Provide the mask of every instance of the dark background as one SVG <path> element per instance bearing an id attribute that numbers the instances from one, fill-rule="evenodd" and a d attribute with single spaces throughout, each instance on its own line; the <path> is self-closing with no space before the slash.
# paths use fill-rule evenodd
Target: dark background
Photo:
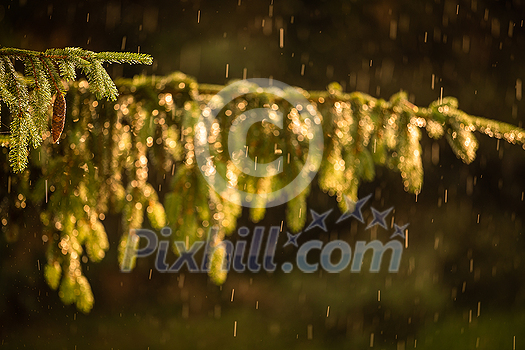
<path id="1" fill-rule="evenodd" d="M 291 273 L 230 274 L 222 289 L 214 285 L 203 275 L 151 273 L 154 260 L 143 259 L 130 275 L 118 271 L 116 247 L 120 234 L 117 216 L 104 220 L 112 247 L 103 262 L 84 266 L 95 295 L 95 307 L 89 315 L 79 314 L 73 306 L 64 306 L 43 280 L 44 250 L 36 217 L 29 212 L 17 219 L 26 224 L 15 243 L 0 237 L 0 346 L 7 348 L 123 348 L 127 349 L 194 348 L 370 348 L 392 349 L 418 348 L 429 349 L 514 349 L 525 344 L 524 228 L 525 154 L 522 148 L 479 135 L 480 146 L 476 160 L 468 166 L 456 158 L 444 140 L 422 139 L 425 178 L 422 192 L 418 197 L 404 192 L 399 175 L 380 168 L 375 181 L 360 187 L 360 198 L 374 192 L 373 206 L 381 211 L 394 205 L 396 222 L 409 223 L 409 246 L 404 252 L 399 274 L 363 272 L 359 274 Z M 415 104 L 425 106 L 442 95 L 458 97 L 460 108 L 468 113 L 523 126 L 525 106 L 520 85 L 525 78 L 525 4 L 521 1 L 387 1 L 158 1 L 40 1 L 22 0 L 0 2 L 0 45 L 40 50 L 52 47 L 78 46 L 95 51 L 138 51 L 151 54 L 155 60 L 152 67 L 116 66 L 109 69 L 113 77 L 147 74 L 164 75 L 180 69 L 200 82 L 221 84 L 244 77 L 269 77 L 308 89 L 323 90 L 329 82 L 338 81 L 346 91 L 359 90 L 384 99 L 403 89 Z M 329 218 L 329 232 L 311 231 L 300 239 L 344 239 L 351 242 L 371 238 L 363 224 L 335 223 L 338 214 Z M 334 200 L 314 187 L 308 205 L 320 213 L 337 206 Z M 279 224 L 282 219 L 282 207 L 269 210 L 263 225 Z M 292 249 L 281 249 L 277 260 L 288 261 L 295 256 Z M 378 230 L 377 237 L 386 241 L 390 232 Z M 239 222 L 253 227 L 246 212 Z M 284 30 L 284 46 L 280 48 L 280 28 Z M 367 206 L 365 219 L 372 220 Z M 232 335 L 237 321 L 237 337 Z"/>

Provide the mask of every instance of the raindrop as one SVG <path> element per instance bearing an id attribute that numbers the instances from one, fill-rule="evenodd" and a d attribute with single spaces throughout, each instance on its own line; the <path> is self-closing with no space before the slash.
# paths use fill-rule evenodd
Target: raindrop
<path id="1" fill-rule="evenodd" d="M 478 302 L 477 315 L 478 318 L 480 315 L 481 302 Z"/>
<path id="2" fill-rule="evenodd" d="M 390 25 L 390 39 L 395 40 L 397 36 L 397 29 L 398 25 L 396 20 L 391 20 Z"/>

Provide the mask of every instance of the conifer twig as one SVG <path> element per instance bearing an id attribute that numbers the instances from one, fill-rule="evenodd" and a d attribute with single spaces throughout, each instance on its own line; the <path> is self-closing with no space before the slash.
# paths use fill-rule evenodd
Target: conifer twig
<path id="1" fill-rule="evenodd" d="M 83 71 L 98 99 L 105 98 L 109 100 L 116 100 L 119 91 L 102 65 L 105 63 L 152 64 L 152 57 L 146 54 L 123 52 L 102 52 L 98 53 L 80 48 L 69 47 L 62 49 L 49 49 L 43 52 L 14 48 L 0 48 L 0 100 L 6 104 L 12 116 L 11 126 L 11 136 L 9 141 L 11 166 L 15 172 L 21 172 L 27 166 L 28 146 L 38 147 L 42 141 L 42 134 L 49 118 L 48 114 L 52 96 L 57 96 L 65 94 L 65 87 L 59 82 L 63 79 L 73 81 L 76 77 L 75 69 L 79 68 Z M 14 60 L 22 61 L 25 67 L 25 75 L 18 73 L 13 64 Z"/>

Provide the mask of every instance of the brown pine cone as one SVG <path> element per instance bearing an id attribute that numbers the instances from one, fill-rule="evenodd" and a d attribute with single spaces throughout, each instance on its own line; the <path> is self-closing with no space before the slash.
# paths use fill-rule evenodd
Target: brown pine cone
<path id="1" fill-rule="evenodd" d="M 52 127 L 51 134 L 52 132 L 53 143 L 57 143 L 60 137 L 64 127 L 65 123 L 66 107 L 66 103 L 64 95 L 61 93 L 57 93 L 55 99 L 53 106 Z"/>

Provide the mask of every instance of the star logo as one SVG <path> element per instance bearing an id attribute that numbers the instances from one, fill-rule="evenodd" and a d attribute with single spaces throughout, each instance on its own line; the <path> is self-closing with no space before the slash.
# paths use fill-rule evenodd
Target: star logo
<path id="1" fill-rule="evenodd" d="M 357 202 L 355 202 L 345 195 L 345 200 L 348 208 L 346 212 L 340 217 L 336 223 L 338 223 L 350 217 L 354 217 L 360 221 L 362 223 L 364 223 L 364 221 L 361 210 L 364 205 L 371 198 L 372 194 L 369 194 L 369 195 L 362 199 Z M 352 212 L 350 212 L 350 208 L 354 208 Z"/>
<path id="2" fill-rule="evenodd" d="M 399 236 L 403 239 L 405 239 L 405 235 L 404 233 L 406 229 L 409 225 L 410 224 L 403 225 L 405 226 L 400 227 L 396 224 L 394 224 L 395 232 L 391 235 L 390 239 L 391 239 L 395 237 Z"/>
<path id="3" fill-rule="evenodd" d="M 366 228 L 366 229 L 370 229 L 372 227 L 376 225 L 379 225 L 385 229 L 388 229 L 387 226 L 385 219 L 393 209 L 393 207 L 390 208 L 385 211 L 381 212 L 380 212 L 372 207 L 373 220 Z"/>
<path id="4" fill-rule="evenodd" d="M 302 232 L 300 232 L 295 235 L 293 235 L 288 232 L 287 231 L 287 235 L 288 239 L 287 242 L 282 246 L 285 247 L 291 244 L 292 245 L 294 245 L 295 247 L 299 247 L 298 246 L 297 240 L 299 236 L 300 236 Z"/>
<path id="5" fill-rule="evenodd" d="M 310 208 L 310 212 L 312 216 L 313 220 L 310 224 L 306 229 L 305 231 L 307 231 L 316 227 L 320 227 L 324 232 L 327 232 L 327 228 L 326 225 L 325 220 L 331 212 L 333 210 L 331 209 L 322 214 L 316 214 L 318 213 L 311 209 Z"/>

